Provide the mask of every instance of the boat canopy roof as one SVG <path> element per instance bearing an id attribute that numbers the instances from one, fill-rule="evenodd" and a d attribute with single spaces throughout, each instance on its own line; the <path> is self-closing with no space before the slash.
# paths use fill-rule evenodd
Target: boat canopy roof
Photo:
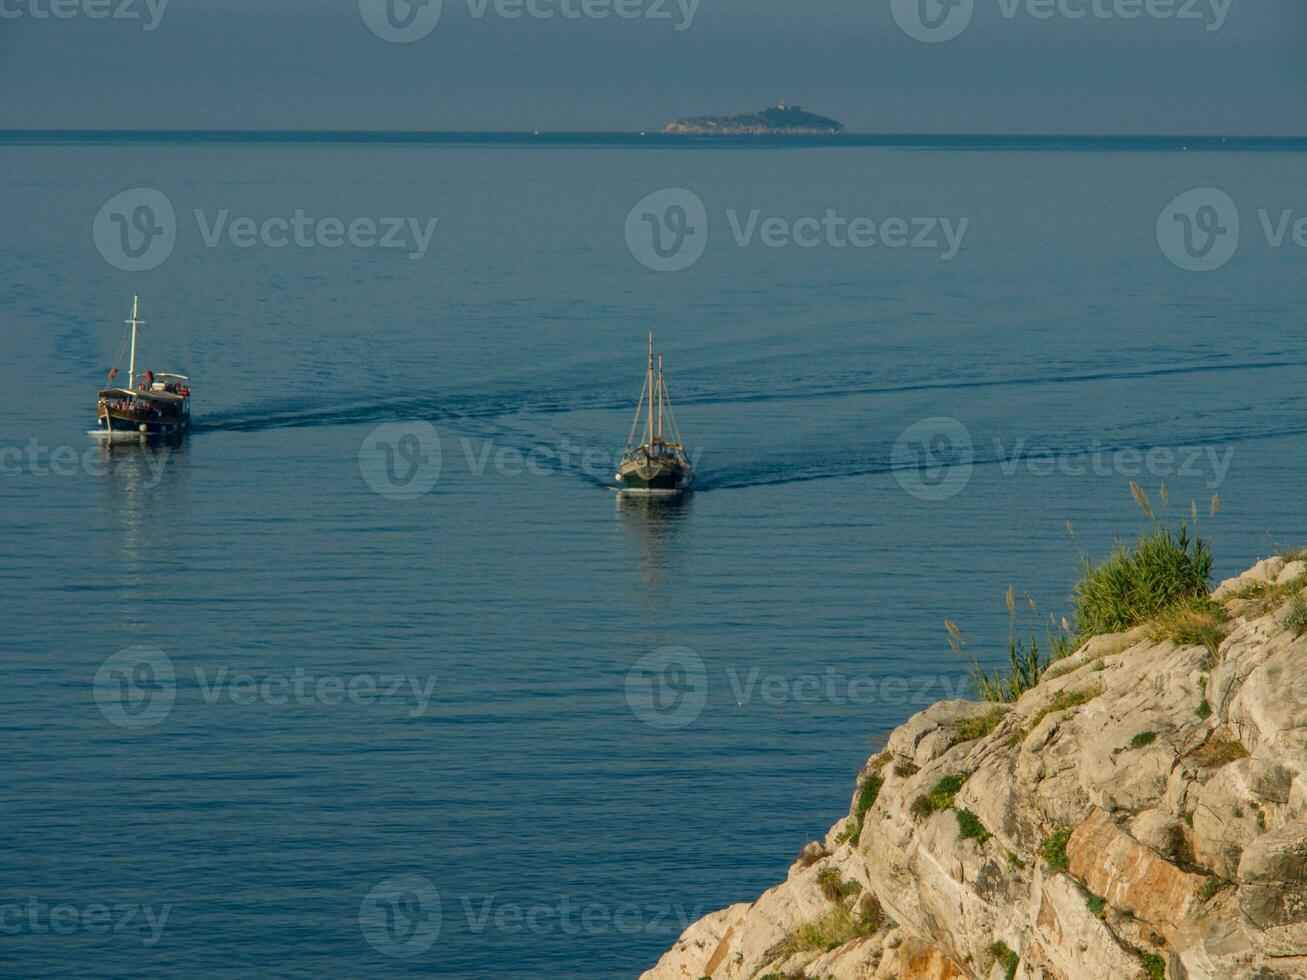
<path id="1" fill-rule="evenodd" d="M 127 388 L 113 388 L 99 391 L 99 397 L 120 397 L 171 403 L 184 401 L 183 396 L 168 392 L 135 390 Z"/>
<path id="2" fill-rule="evenodd" d="M 155 372 L 153 376 L 157 379 L 161 378 L 186 381 L 190 380 L 188 376 L 179 374 L 160 372 Z"/>

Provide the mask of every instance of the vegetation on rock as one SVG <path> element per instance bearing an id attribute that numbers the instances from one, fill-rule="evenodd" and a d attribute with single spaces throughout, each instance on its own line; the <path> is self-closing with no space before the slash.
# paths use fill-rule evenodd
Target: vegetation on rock
<path id="1" fill-rule="evenodd" d="M 1041 842 L 1037 852 L 1040 857 L 1051 870 L 1058 871 L 1066 871 L 1069 866 L 1069 862 L 1066 850 L 1072 831 L 1068 828 L 1063 826 L 1057 828 Z"/>

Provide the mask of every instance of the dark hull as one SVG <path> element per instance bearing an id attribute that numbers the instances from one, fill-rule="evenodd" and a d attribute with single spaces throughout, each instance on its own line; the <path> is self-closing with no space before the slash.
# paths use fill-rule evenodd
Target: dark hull
<path id="1" fill-rule="evenodd" d="M 184 434 L 189 426 L 189 416 L 182 416 L 174 418 L 142 417 L 138 415 L 113 412 L 98 416 L 98 429 L 103 432 L 123 437 L 137 436 L 147 438 L 173 438 Z"/>
<path id="2" fill-rule="evenodd" d="M 624 469 L 621 475 L 620 485 L 623 490 L 651 492 L 677 492 L 687 489 L 693 481 L 692 471 L 670 466 L 647 467 Z"/>

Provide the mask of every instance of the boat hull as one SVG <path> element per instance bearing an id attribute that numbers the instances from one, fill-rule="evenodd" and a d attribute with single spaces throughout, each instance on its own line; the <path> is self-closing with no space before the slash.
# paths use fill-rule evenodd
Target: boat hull
<path id="1" fill-rule="evenodd" d="M 189 427 L 190 421 L 188 414 L 173 418 L 142 417 L 138 414 L 102 411 L 98 417 L 98 427 L 93 434 L 99 437 L 116 441 L 120 440 L 141 439 L 176 438 L 184 435 Z"/>
<path id="2" fill-rule="evenodd" d="M 679 467 L 654 465 L 624 467 L 618 475 L 620 489 L 625 492 L 642 493 L 678 493 L 688 489 L 693 482 L 693 472 Z"/>

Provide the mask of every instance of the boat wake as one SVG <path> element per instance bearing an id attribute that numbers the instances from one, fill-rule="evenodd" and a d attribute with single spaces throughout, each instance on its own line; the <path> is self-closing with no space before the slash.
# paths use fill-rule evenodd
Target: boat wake
<path id="1" fill-rule="evenodd" d="M 612 489 L 614 467 L 589 465 L 552 449 L 570 438 L 572 445 L 614 450 L 632 403 L 628 394 L 575 379 L 565 388 L 468 392 L 305 404 L 304 399 L 250 405 L 195 420 L 191 432 L 256 432 L 283 429 L 377 424 L 412 420 L 430 422 L 454 438 L 445 451 L 465 454 L 472 472 L 479 445 L 490 444 L 530 454 L 535 468 L 567 475 L 598 488 Z M 1018 440 L 1011 431 L 990 431 L 965 415 L 965 404 L 954 400 L 938 414 L 957 413 L 972 429 L 971 465 L 1017 467 L 1050 457 L 1080 462 L 1096 455 L 1181 447 L 1221 447 L 1303 436 L 1307 431 L 1296 397 L 1280 398 L 1274 418 L 1248 406 L 1213 403 L 1205 412 L 1172 418 L 1068 419 L 1056 430 Z M 835 443 L 842 438 L 832 433 L 823 445 L 814 445 L 810 432 L 786 438 L 773 428 L 767 446 L 732 445 L 727 453 L 708 446 L 694 489 L 702 492 L 891 474 L 919 466 L 912 459 L 896 463 L 893 442 L 906 418 L 896 403 L 875 437 L 858 446 Z M 1307 366 L 1307 361 L 1261 359 L 1232 364 L 1210 363 L 1163 368 L 909 382 L 905 383 L 827 386 L 815 383 L 786 390 L 750 388 L 683 390 L 677 404 L 702 408 L 697 429 L 718 429 L 702 418 L 769 403 L 869 398 L 979 389 L 1012 390 L 1031 387 L 1145 381 L 1171 376 L 1280 370 Z M 849 417 L 876 418 L 883 410 L 850 402 Z M 557 416 L 575 414 L 571 425 L 560 425 Z M 851 424 L 834 431 L 857 431 Z M 822 408 L 823 416 L 839 409 Z"/>

